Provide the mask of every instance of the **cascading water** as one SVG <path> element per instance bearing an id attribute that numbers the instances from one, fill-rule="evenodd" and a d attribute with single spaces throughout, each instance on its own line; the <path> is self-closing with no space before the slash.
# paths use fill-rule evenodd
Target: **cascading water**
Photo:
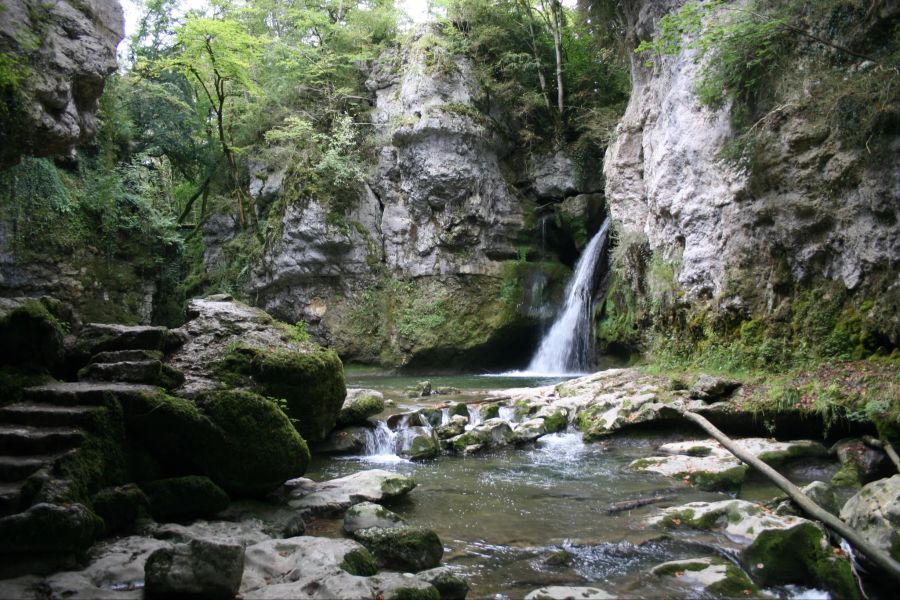
<path id="1" fill-rule="evenodd" d="M 542 341 L 528 368 L 528 373 L 559 374 L 585 372 L 591 368 L 592 335 L 591 316 L 593 286 L 596 268 L 605 247 L 610 219 L 608 217 L 586 247 L 576 266 L 575 272 L 566 289 L 566 301 L 562 311 Z"/>
<path id="2" fill-rule="evenodd" d="M 376 426 L 372 429 L 368 430 L 365 439 L 365 445 L 363 451 L 366 456 L 375 457 L 384 457 L 395 456 L 395 443 L 396 433 L 390 429 L 384 421 L 377 421 Z"/>

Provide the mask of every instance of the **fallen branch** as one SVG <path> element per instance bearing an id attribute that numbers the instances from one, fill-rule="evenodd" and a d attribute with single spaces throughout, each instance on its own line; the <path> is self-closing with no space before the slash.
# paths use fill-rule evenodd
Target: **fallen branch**
<path id="1" fill-rule="evenodd" d="M 774 469 L 749 452 L 727 436 L 705 418 L 682 407 L 675 407 L 682 416 L 696 423 L 739 459 L 764 475 L 787 494 L 799 508 L 811 517 L 822 522 L 829 528 L 845 539 L 873 562 L 884 570 L 900 583 L 900 564 L 837 517 L 820 507 L 807 496 L 802 491 Z"/>
<path id="2" fill-rule="evenodd" d="M 900 457 L 890 443 L 886 440 L 879 439 L 866 435 L 863 436 L 863 440 L 867 445 L 884 450 L 885 452 L 894 464 L 898 471 L 900 471 Z"/>

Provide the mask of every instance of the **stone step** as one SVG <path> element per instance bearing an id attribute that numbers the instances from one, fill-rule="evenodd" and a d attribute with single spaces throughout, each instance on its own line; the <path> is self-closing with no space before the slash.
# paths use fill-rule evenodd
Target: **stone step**
<path id="1" fill-rule="evenodd" d="M 0 482 L 0 517 L 19 512 L 24 509 L 25 498 L 23 498 L 26 481 L 23 480 L 8 482 Z"/>
<path id="2" fill-rule="evenodd" d="M 0 423 L 20 425 L 55 427 L 62 426 L 82 426 L 90 424 L 97 409 L 90 406 L 58 406 L 50 404 L 29 403 L 24 402 L 8 406 L 0 409 Z"/>
<path id="3" fill-rule="evenodd" d="M 32 456 L 0 456 L 0 482 L 13 482 L 24 479 L 46 466 L 53 463 L 66 454 L 65 453 L 59 454 Z"/>
<path id="4" fill-rule="evenodd" d="M 184 381 L 184 376 L 180 371 L 163 364 L 158 360 L 140 360 L 138 361 L 126 361 L 111 363 L 92 363 L 79 371 L 78 378 L 84 381 L 100 381 L 148 384 L 173 389 Z"/>
<path id="5" fill-rule="evenodd" d="M 31 403 L 51 404 L 59 406 L 98 406 L 104 404 L 109 394 L 120 397 L 150 393 L 154 393 L 159 389 L 152 386 L 126 383 L 88 382 L 59 382 L 40 386 L 27 388 L 23 391 L 24 399 Z"/>
<path id="6" fill-rule="evenodd" d="M 0 447 L 6 455 L 34 455 L 67 450 L 77 447 L 83 442 L 85 434 L 82 430 L 69 427 L 57 427 L 51 428 L 15 425 L 0 425 Z"/>
<path id="7" fill-rule="evenodd" d="M 152 360 L 161 361 L 163 357 L 163 353 L 159 351 L 137 349 L 139 350 L 130 350 L 108 351 L 98 353 L 91 358 L 90 363 L 111 363 Z"/>
<path id="8" fill-rule="evenodd" d="M 113 351 L 134 350 L 166 351 L 174 349 L 181 344 L 182 340 L 167 328 L 150 326 L 132 326 L 113 324 L 87 323 L 82 326 L 77 335 L 73 346 L 69 349 L 72 357 L 79 361 L 86 363 L 89 358 L 103 352 Z"/>

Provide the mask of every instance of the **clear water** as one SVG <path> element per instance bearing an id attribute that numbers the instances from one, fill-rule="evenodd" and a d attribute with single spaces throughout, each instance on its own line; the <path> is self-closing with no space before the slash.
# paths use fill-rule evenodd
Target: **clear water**
<path id="1" fill-rule="evenodd" d="M 363 469 L 380 468 L 410 475 L 419 486 L 392 508 L 411 523 L 434 529 L 445 543 L 444 563 L 467 578 L 472 589 L 469 598 L 521 597 L 535 588 L 548 585 L 595 585 L 612 593 L 634 597 L 684 597 L 685 591 L 669 581 L 647 576 L 649 569 L 664 561 L 709 555 L 708 542 L 724 543 L 708 534 L 678 532 L 674 538 L 664 539 L 658 531 L 643 527 L 643 520 L 663 506 L 695 501 L 725 499 L 725 494 L 699 491 L 662 476 L 632 471 L 626 467 L 634 459 L 650 455 L 659 444 L 678 439 L 678 435 L 618 437 L 603 443 L 584 444 L 576 431 L 546 436 L 533 445 L 469 457 L 446 456 L 423 462 L 411 462 L 387 455 L 341 458 L 315 457 L 307 475 L 317 480 L 343 476 Z M 426 377 L 379 376 L 371 372 L 348 372 L 348 386 L 377 388 L 393 399 L 392 393 L 427 378 L 435 385 L 451 385 L 461 389 L 458 399 L 471 402 L 488 396 L 489 389 L 508 386 L 502 378 L 487 382 L 484 376 Z M 672 496 L 672 501 L 608 515 L 610 504 L 655 495 Z M 813 464 L 805 471 L 797 470 L 794 479 L 801 483 L 821 477 L 830 466 Z M 742 490 L 740 495 L 762 500 L 778 494 L 762 485 Z M 402 401 L 411 407 L 444 403 L 446 396 Z M 317 523 L 317 530 L 339 534 L 340 523 Z M 570 560 L 561 564 L 552 559 L 561 549 L 570 553 Z M 514 386 L 521 387 L 521 380 L 514 379 Z"/>

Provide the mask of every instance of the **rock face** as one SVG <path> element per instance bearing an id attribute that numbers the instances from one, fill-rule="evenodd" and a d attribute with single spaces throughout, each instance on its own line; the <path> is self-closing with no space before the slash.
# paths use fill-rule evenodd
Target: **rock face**
<path id="1" fill-rule="evenodd" d="M 96 131 L 96 115 L 105 80 L 116 68 L 116 48 L 124 33 L 123 12 L 117 0 L 84 0 L 47 3 L 36 0 L 11 0 L 4 3 L 3 17 L 0 21 L 0 49 L 5 59 L 11 59 L 11 65 L 4 60 L 4 69 L 10 69 L 19 80 L 10 91 L 5 89 L 4 100 L 10 110 L 0 112 L 0 168 L 13 164 L 24 154 L 46 156 L 68 152 L 74 145 L 88 140 Z"/>
<path id="2" fill-rule="evenodd" d="M 896 560 L 900 560 L 900 474 L 893 477 L 872 482 L 864 487 L 846 502 L 840 513 L 841 518 L 851 526 L 858 529 L 868 540 L 887 552 Z"/>
<path id="3" fill-rule="evenodd" d="M 562 151 L 528 160 L 514 152 L 507 138 L 512 127 L 502 119 L 476 77 L 473 64 L 466 56 L 455 56 L 447 69 L 436 67 L 430 57 L 442 33 L 422 25 L 400 49 L 387 51 L 371 68 L 366 85 L 373 97 L 377 163 L 370 178 L 345 214 L 335 215 L 324 199 L 303 197 L 289 202 L 281 221 L 284 231 L 253 276 L 251 295 L 269 312 L 287 321 L 306 320 L 315 336 L 345 356 L 364 361 L 401 365 L 440 361 L 483 365 L 489 361 L 511 364 L 523 361 L 535 341 L 537 321 L 551 316 L 541 311 L 543 301 L 559 292 L 568 270 L 540 248 L 540 231 L 531 201 L 547 206 L 602 187 L 596 182 L 580 182 L 572 158 Z M 573 202 L 566 209 L 566 229 L 544 220 L 558 230 L 579 229 L 578 237 L 586 237 L 590 211 L 596 212 L 602 202 Z M 276 192 L 258 183 L 253 186 L 262 195 Z M 572 255 L 578 243 L 568 238 Z"/>
<path id="4" fill-rule="evenodd" d="M 621 225 L 622 240 L 648 244 L 656 258 L 673 266 L 675 288 L 690 301 L 701 303 L 714 299 L 720 311 L 732 311 L 744 317 L 773 315 L 796 298 L 797 291 L 815 285 L 817 279 L 832 282 L 836 288 L 872 301 L 861 318 L 895 345 L 900 341 L 900 319 L 891 307 L 897 305 L 900 289 L 893 274 L 900 259 L 900 206 L 894 201 L 900 181 L 896 150 L 886 150 L 892 157 L 885 166 L 869 160 L 865 148 L 840 143 L 811 121 L 821 116 L 804 112 L 802 98 L 788 97 L 779 115 L 772 142 L 761 152 L 758 176 L 731 168 L 720 160 L 720 153 L 734 137 L 728 108 L 712 111 L 701 106 L 695 92 L 701 66 L 694 62 L 690 53 L 656 58 L 654 67 L 644 65 L 648 57 L 631 55 L 632 91 L 628 107 L 605 157 L 606 195 L 612 218 Z M 681 0 L 631 2 L 625 11 L 630 48 L 655 35 L 659 19 L 685 2 Z M 802 63 L 791 89 L 806 95 Z M 635 282 L 631 282 L 633 294 L 644 295 Z M 897 134 L 885 143 L 897 149 Z"/>

